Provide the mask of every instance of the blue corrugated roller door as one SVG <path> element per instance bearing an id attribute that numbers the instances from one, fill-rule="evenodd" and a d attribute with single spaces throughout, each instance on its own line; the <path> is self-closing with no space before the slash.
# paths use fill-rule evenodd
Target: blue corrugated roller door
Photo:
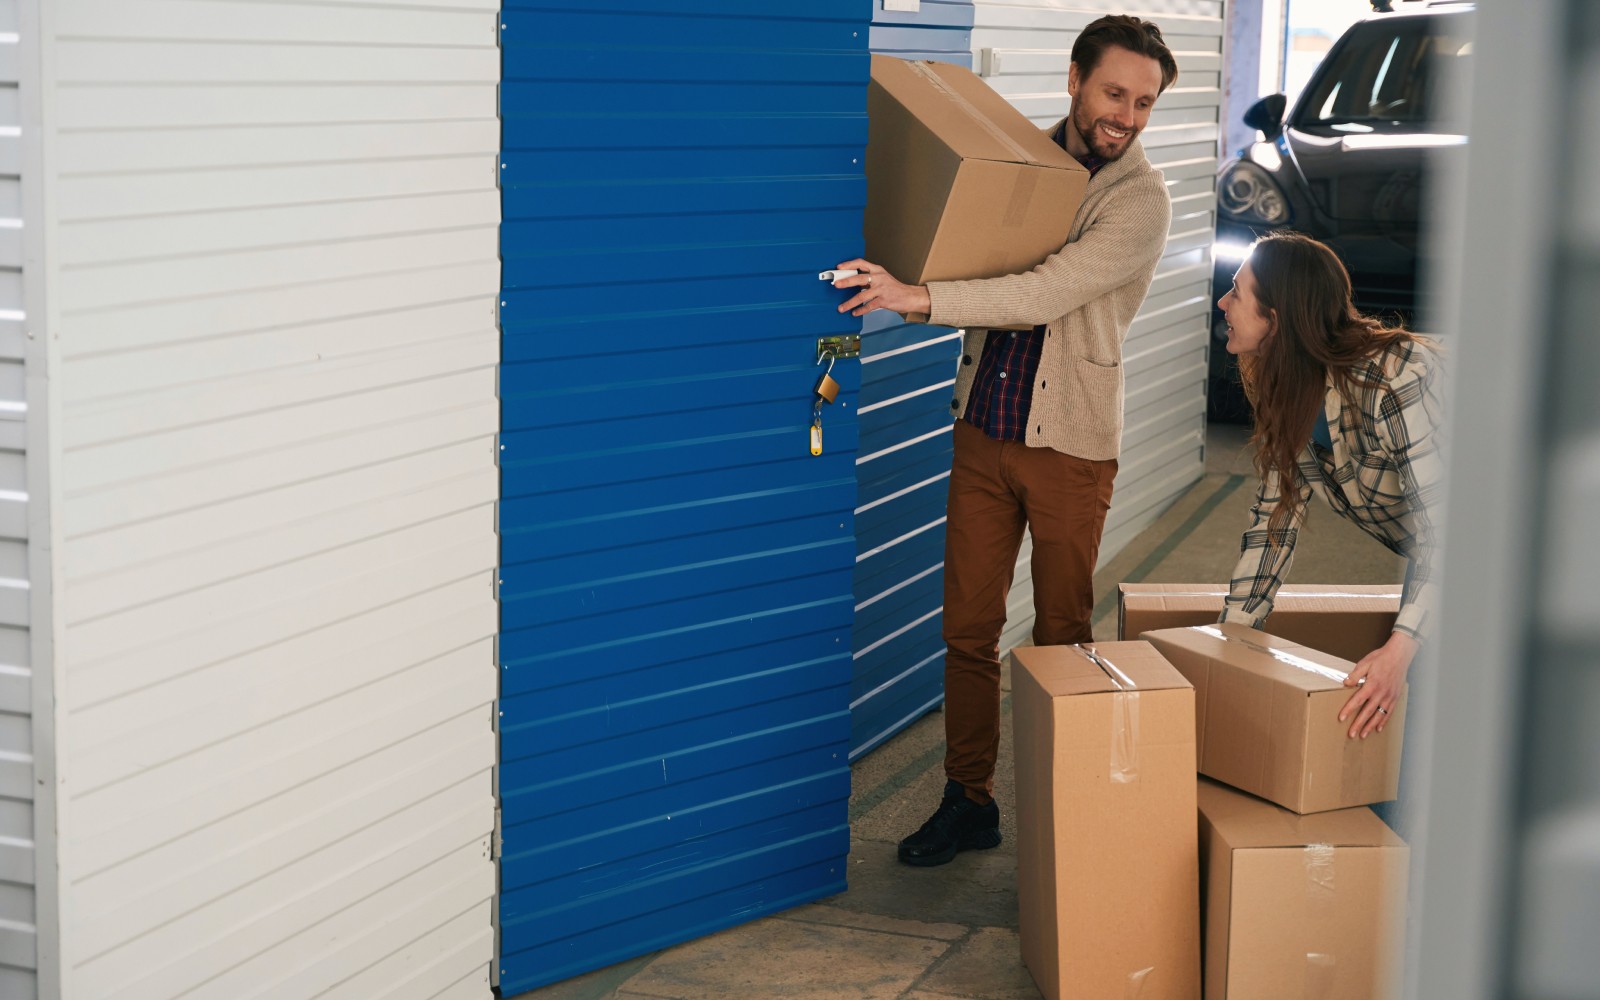
<path id="1" fill-rule="evenodd" d="M 509 4 L 503 12 L 503 191 L 501 605 L 502 992 L 511 995 L 845 888 L 859 361 L 841 362 L 833 372 L 845 388 L 826 414 L 823 457 L 811 457 L 807 440 L 817 338 L 860 330 L 816 271 L 861 253 L 869 0 L 750 3 L 739 0 L 569 0 Z"/>
<path id="2" fill-rule="evenodd" d="M 903 323 L 893 314 L 877 311 L 866 318 L 862 360 L 861 453 L 857 460 L 859 486 L 857 567 L 854 581 L 857 615 L 853 638 L 855 665 L 852 693 L 851 759 L 869 751 L 936 706 L 943 699 L 942 581 L 945 510 L 951 457 L 950 395 L 961 350 L 960 333 L 948 328 Z M 933 59 L 971 66 L 972 0 L 924 0 L 917 12 L 875 11 L 870 36 L 871 51 L 907 59 Z"/>

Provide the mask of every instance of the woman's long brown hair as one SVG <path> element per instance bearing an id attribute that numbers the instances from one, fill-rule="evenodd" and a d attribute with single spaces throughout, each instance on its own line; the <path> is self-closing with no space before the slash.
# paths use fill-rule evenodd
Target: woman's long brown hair
<path id="1" fill-rule="evenodd" d="M 1255 356 L 1239 358 L 1242 380 L 1255 414 L 1255 466 L 1263 481 L 1277 473 L 1280 501 L 1267 522 L 1269 546 L 1281 545 L 1285 530 L 1304 513 L 1299 497 L 1304 482 L 1296 459 L 1309 443 L 1316 418 L 1322 408 L 1329 374 L 1338 393 L 1352 403 L 1358 390 L 1382 388 L 1356 374 L 1361 363 L 1415 337 L 1407 331 L 1360 314 L 1353 302 L 1351 282 L 1344 265 L 1330 248 L 1313 238 L 1291 231 L 1277 231 L 1258 239 L 1248 260 L 1255 280 L 1255 296 L 1263 318 L 1276 313 L 1276 329 Z"/>

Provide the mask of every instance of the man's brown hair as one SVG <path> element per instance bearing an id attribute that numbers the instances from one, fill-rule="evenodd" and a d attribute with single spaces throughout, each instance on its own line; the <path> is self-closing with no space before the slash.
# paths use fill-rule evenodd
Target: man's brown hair
<path id="1" fill-rule="evenodd" d="M 1092 21 L 1075 40 L 1070 60 L 1079 67 L 1080 78 L 1087 79 L 1098 66 L 1107 47 L 1116 46 L 1157 61 L 1162 71 L 1162 93 L 1174 83 L 1178 75 L 1177 64 L 1156 23 L 1128 15 L 1107 15 Z"/>

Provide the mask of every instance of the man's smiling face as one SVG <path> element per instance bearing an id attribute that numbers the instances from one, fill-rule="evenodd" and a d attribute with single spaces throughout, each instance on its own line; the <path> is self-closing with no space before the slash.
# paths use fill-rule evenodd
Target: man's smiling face
<path id="1" fill-rule="evenodd" d="M 1072 97 L 1071 124 L 1090 153 L 1109 161 L 1121 157 L 1147 124 L 1154 104 L 1161 91 L 1162 73 L 1159 61 L 1117 46 L 1109 46 L 1104 51 L 1099 63 L 1086 78 L 1080 78 L 1079 67 L 1075 62 L 1069 69 L 1069 93 Z"/>

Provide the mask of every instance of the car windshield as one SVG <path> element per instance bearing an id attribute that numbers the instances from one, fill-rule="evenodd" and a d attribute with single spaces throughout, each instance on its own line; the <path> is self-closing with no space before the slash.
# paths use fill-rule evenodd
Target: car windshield
<path id="1" fill-rule="evenodd" d="M 1294 123 L 1295 128 L 1338 132 L 1419 131 L 1434 123 L 1439 110 L 1431 104 L 1439 76 L 1458 73 L 1462 67 L 1446 65 L 1469 57 L 1471 44 L 1465 33 L 1465 18 L 1459 15 L 1399 19 L 1374 18 L 1357 24 L 1343 38 L 1317 72 L 1298 103 Z"/>

